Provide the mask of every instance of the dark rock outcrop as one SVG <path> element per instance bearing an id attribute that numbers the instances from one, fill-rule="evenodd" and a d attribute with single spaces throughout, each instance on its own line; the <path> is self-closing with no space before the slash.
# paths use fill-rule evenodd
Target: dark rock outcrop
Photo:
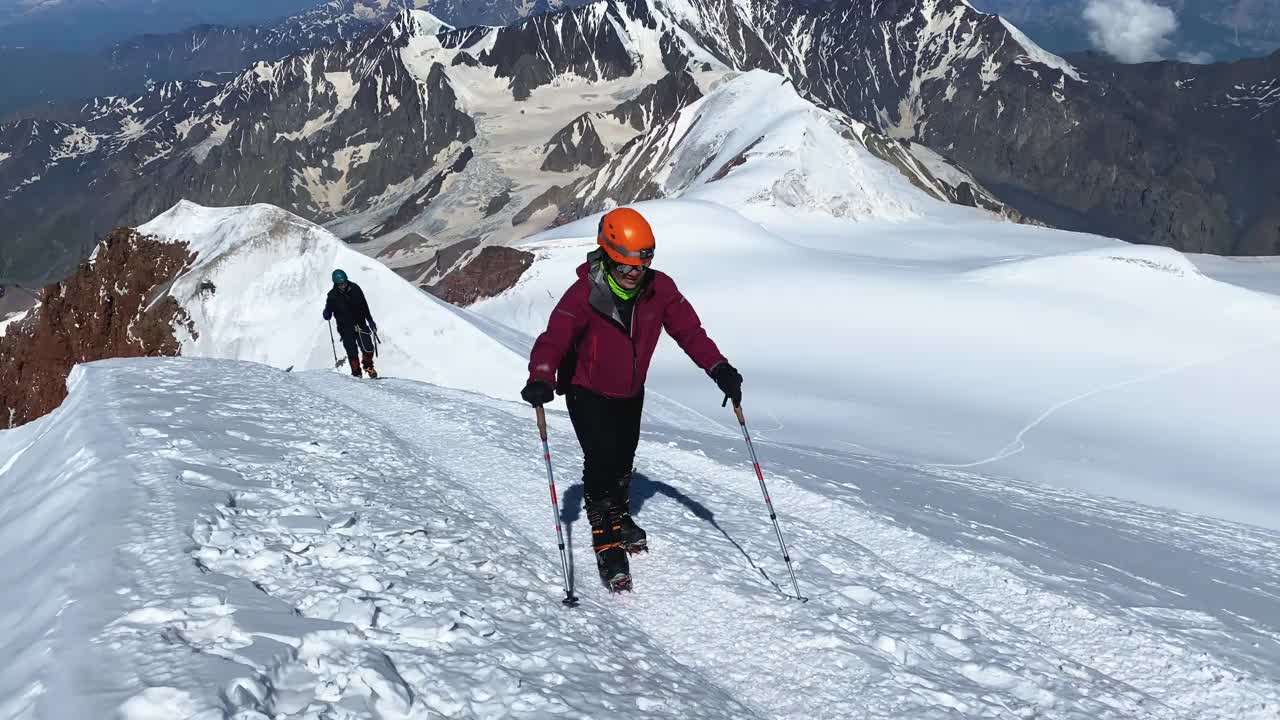
<path id="1" fill-rule="evenodd" d="M 185 244 L 164 242 L 141 235 L 130 229 L 117 229 L 98 246 L 97 255 L 66 279 L 43 289 L 40 307 L 0 339 L 0 428 L 21 425 L 53 411 L 66 396 L 66 379 L 74 364 L 119 357 L 172 356 L 179 354 L 179 344 L 173 333 L 175 324 L 190 324 L 185 313 L 171 296 L 161 297 L 171 282 L 193 259 Z"/>
<path id="2" fill-rule="evenodd" d="M 510 189 L 507 189 L 492 198 L 488 203 L 485 210 L 485 217 L 490 217 L 498 213 L 510 203 L 512 198 Z"/>
<path id="3" fill-rule="evenodd" d="M 436 297 L 459 306 L 467 306 L 485 298 L 493 297 L 513 287 L 532 264 L 534 257 L 531 253 L 514 248 L 499 246 L 487 246 L 480 251 L 477 257 L 463 267 L 447 275 L 440 282 L 427 289 Z"/>
<path id="4" fill-rule="evenodd" d="M 638 130 L 644 131 L 658 126 L 672 118 L 677 112 L 701 98 L 703 94 L 692 76 L 688 72 L 682 71 L 669 73 L 655 83 L 648 86 L 635 97 L 620 104 L 609 113 L 613 118 Z"/>
<path id="5" fill-rule="evenodd" d="M 576 10 L 546 16 L 507 27 L 498 32 L 496 43 L 477 57 L 482 64 L 494 68 L 498 77 L 509 79 L 513 97 L 517 100 L 527 100 L 535 89 L 548 84 L 559 75 L 570 74 L 591 80 L 609 80 L 631 76 L 638 68 L 627 38 L 622 35 L 622 26 L 618 22 L 618 10 L 611 1 L 604 12 Z"/>
<path id="6" fill-rule="evenodd" d="M 540 169 L 546 171 L 571 172 L 582 167 L 599 168 L 608 161 L 609 155 L 596 129 L 590 113 L 584 113 L 555 134 L 546 145 L 546 155 Z"/>
<path id="7" fill-rule="evenodd" d="M 512 226 L 518 226 L 528 222 L 536 213 L 549 208 L 562 208 L 568 206 L 573 197 L 573 192 L 571 188 L 558 185 L 553 185 L 531 201 L 512 217 Z"/>

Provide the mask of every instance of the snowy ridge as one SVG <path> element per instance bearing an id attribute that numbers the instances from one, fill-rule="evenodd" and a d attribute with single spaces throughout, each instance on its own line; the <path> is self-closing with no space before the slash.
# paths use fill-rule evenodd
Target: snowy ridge
<path id="1" fill-rule="evenodd" d="M 810 602 L 802 605 L 782 597 L 775 582 L 785 575 L 737 438 L 653 423 L 641 447 L 638 517 L 653 534 L 654 552 L 635 562 L 637 593 L 613 599 L 589 580 L 588 533 L 570 480 L 562 509 L 575 556 L 582 607 L 569 613 L 558 604 L 558 562 L 551 542 L 529 409 L 403 380 L 370 384 L 321 373 L 295 375 L 239 363 L 185 359 L 96 363 L 80 370 L 65 408 L 23 430 L 0 434 L 0 488 L 42 509 L 24 518 L 41 541 L 0 547 L 39 560 L 39 575 L 7 585 L 21 592 L 2 617 L 22 634 L 5 633 L 4 648 L 45 658 L 0 674 L 8 714 L 36 717 L 245 717 L 318 718 L 340 711 L 350 717 L 627 715 L 642 718 L 922 718 L 1030 716 L 1070 720 L 1266 718 L 1276 699 L 1274 626 L 1249 615 L 1275 605 L 1274 596 L 1236 617 L 1195 607 L 1245 608 L 1238 593 L 1275 590 L 1275 533 L 951 471 L 931 471 L 856 455 L 762 442 L 772 487 Z M 115 572 L 57 586 L 81 547 L 115 551 Z M 552 457 L 566 470 L 581 460 L 566 417 L 551 414 Z M 1189 574 L 1145 576 L 1150 558 L 1175 556 L 1178 567 L 1211 570 L 1222 583 L 1195 583 Z M 1065 527 L 1087 528 L 1079 545 L 1059 546 L 1053 534 Z M 82 677 L 105 680 L 110 691 L 86 693 Z M 86 473 L 73 464 L 97 459 Z"/>
<path id="2" fill-rule="evenodd" d="M 1020 46 L 1026 51 L 1025 62 L 1036 63 L 1060 71 L 1063 75 L 1079 82 L 1086 82 L 1076 68 L 1062 58 L 1043 49 L 1033 41 L 1024 33 L 1006 19 L 1001 18 L 1001 22 Z"/>
<path id="3" fill-rule="evenodd" d="M 364 291 L 383 332 L 378 365 L 385 373 L 502 396 L 510 392 L 509 383 L 500 379 L 523 371 L 524 359 L 476 327 L 466 313 L 417 290 L 383 265 L 351 249 L 327 231 L 285 211 L 267 205 L 239 208 L 206 208 L 185 201 L 138 229 L 141 233 L 187 243 L 197 256 L 193 265 L 172 283 L 169 293 L 186 310 L 195 328 L 195 337 L 178 326 L 182 355 L 245 360 L 296 370 L 331 368 L 335 365 L 329 330 L 321 316 L 332 270 L 341 267 Z M 431 361 L 447 348 L 474 358 L 463 366 Z M 337 355 L 345 360 L 345 353 L 338 344 Z"/>
<path id="4" fill-rule="evenodd" d="M 757 204 L 800 209 L 840 218 L 901 220 L 914 217 L 939 204 L 912 186 L 904 172 L 875 156 L 863 143 L 869 129 L 816 107 L 798 96 L 789 80 L 762 70 L 724 78 L 708 96 L 679 112 L 672 120 L 630 145 L 604 169 L 575 188 L 583 208 L 592 209 L 654 197 L 701 199 L 735 207 Z M 752 109 L 769 106 L 769 114 L 754 113 Z"/>
<path id="5" fill-rule="evenodd" d="M 922 149 L 915 151 L 835 111 L 821 109 L 800 97 L 789 79 L 759 70 L 743 74 L 701 74 L 709 94 L 620 148 L 608 164 L 559 193 L 544 195 L 524 211 L 536 220 L 554 216 L 553 226 L 624 203 L 655 198 L 699 199 L 730 207 L 758 206 L 794 209 L 839 218 L 870 220 L 904 220 L 946 210 L 946 202 L 984 208 L 1001 214 L 1009 212 L 964 172 Z M 550 206 L 555 206 L 555 215 L 537 215 Z M 756 111 L 759 107 L 771 108 L 766 115 Z"/>

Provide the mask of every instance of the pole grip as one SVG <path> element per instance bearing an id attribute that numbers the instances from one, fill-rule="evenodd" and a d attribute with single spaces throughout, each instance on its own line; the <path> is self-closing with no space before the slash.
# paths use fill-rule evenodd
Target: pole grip
<path id="1" fill-rule="evenodd" d="M 544 406 L 537 406 L 536 408 L 537 423 L 541 440 L 545 443 L 548 439 L 547 427 Z"/>
<path id="2" fill-rule="evenodd" d="M 727 406 L 731 399 L 727 393 L 722 402 L 722 408 Z M 735 402 L 734 404 L 735 412 L 738 412 L 740 418 L 741 414 L 739 409 L 740 407 L 739 403 Z"/>

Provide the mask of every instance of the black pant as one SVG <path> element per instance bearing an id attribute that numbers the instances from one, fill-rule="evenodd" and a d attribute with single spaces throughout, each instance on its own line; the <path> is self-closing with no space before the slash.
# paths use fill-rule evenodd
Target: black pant
<path id="1" fill-rule="evenodd" d="M 611 499 L 625 505 L 626 498 L 621 497 L 621 481 L 632 469 L 639 440 L 644 393 L 634 398 L 616 399 L 602 396 L 574 385 L 565 397 L 570 417 L 584 454 L 583 480 L 585 501 L 588 506 Z"/>
<path id="2" fill-rule="evenodd" d="M 339 333 L 342 344 L 349 359 L 359 358 L 360 352 L 369 353 L 374 353 L 374 346 L 372 334 L 367 327 L 353 327 L 343 328 L 339 327 Z"/>

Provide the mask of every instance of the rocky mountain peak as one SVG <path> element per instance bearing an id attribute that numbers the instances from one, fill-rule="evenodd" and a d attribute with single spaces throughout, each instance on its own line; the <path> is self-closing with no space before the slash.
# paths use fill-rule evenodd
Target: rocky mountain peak
<path id="1" fill-rule="evenodd" d="M 165 242 L 123 227 L 109 234 L 97 247 L 92 259 L 82 263 L 71 276 L 42 290 L 40 306 L 0 337 L 0 367 L 4 367 L 4 382 L 0 384 L 0 429 L 21 425 L 54 410 L 66 396 L 66 377 L 74 364 L 119 357 L 176 356 L 180 350 L 173 328 L 189 323 L 189 318 L 173 298 L 162 296 L 167 286 L 194 258 L 185 244 Z"/>

